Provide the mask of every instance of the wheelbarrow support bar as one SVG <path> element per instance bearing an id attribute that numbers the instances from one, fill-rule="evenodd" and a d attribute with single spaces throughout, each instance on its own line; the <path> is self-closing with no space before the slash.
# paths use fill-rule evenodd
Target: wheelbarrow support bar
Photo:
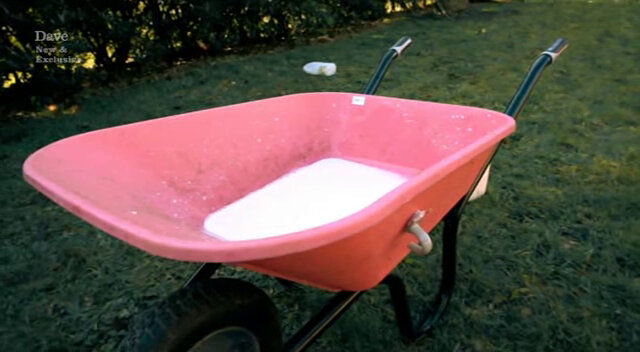
<path id="1" fill-rule="evenodd" d="M 365 291 L 342 291 L 335 294 L 316 315 L 312 318 L 287 341 L 284 346 L 284 351 L 289 352 L 294 352 L 304 351 L 318 337 L 352 305 Z"/>

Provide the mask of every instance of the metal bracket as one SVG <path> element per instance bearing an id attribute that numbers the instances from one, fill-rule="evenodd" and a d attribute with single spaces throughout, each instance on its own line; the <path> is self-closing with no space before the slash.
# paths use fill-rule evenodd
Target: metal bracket
<path id="1" fill-rule="evenodd" d="M 402 37 L 395 45 L 389 49 L 392 50 L 396 52 L 398 56 L 402 54 L 402 53 L 406 48 L 412 44 L 412 42 L 411 38 L 407 37 Z"/>
<path id="2" fill-rule="evenodd" d="M 422 256 L 429 254 L 433 248 L 433 244 L 429 234 L 420 226 L 419 221 L 426 215 L 426 211 L 420 210 L 413 214 L 406 226 L 406 231 L 407 231 L 415 235 L 418 239 L 420 243 L 415 243 L 413 242 L 409 244 L 409 247 L 413 253 Z"/>
<path id="3" fill-rule="evenodd" d="M 463 198 L 450 210 L 444 218 L 444 227 L 442 231 L 442 269 L 440 287 L 430 309 L 417 326 L 414 326 L 407 298 L 405 285 L 399 276 L 390 273 L 382 282 L 389 287 L 398 326 L 403 338 L 407 342 L 413 341 L 431 331 L 443 315 L 447 308 L 452 296 L 456 274 L 456 247 L 458 227 L 461 212 L 467 201 Z M 351 292 L 347 291 L 341 291 L 336 294 L 326 305 L 285 343 L 283 351 L 292 352 L 303 352 L 315 340 L 361 296 L 364 291 Z M 221 264 L 214 263 L 205 263 L 194 274 L 188 283 L 209 278 Z M 418 223 L 425 215 L 427 211 L 417 211 L 406 226 L 423 232 L 430 243 L 428 235 L 419 227 Z M 413 244 L 422 251 L 425 246 Z"/>

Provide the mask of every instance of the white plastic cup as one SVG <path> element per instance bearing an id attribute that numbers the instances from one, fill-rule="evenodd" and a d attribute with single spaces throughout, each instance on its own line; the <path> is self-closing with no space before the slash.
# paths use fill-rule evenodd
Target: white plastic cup
<path id="1" fill-rule="evenodd" d="M 303 69 L 306 73 L 314 75 L 321 75 L 330 76 L 336 74 L 337 67 L 335 63 L 329 62 L 309 62 L 303 66 Z"/>

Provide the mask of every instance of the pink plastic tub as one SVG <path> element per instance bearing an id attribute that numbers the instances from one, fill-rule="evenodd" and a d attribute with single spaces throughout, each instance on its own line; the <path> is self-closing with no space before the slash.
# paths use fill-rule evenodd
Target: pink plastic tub
<path id="1" fill-rule="evenodd" d="M 478 108 L 348 93 L 309 93 L 285 96 L 151 120 L 82 134 L 56 142 L 34 153 L 24 163 L 24 176 L 31 185 L 74 214 L 112 235 L 149 253 L 178 260 L 204 262 L 224 262 L 325 289 L 358 291 L 375 287 L 409 252 L 408 244 L 417 238 L 404 230 L 408 220 L 418 210 L 428 211 L 421 224 L 426 231 L 432 229 L 469 190 L 474 180 L 498 143 L 515 129 L 514 119 L 501 113 Z M 337 158 L 393 172 L 407 180 L 362 209 L 335 221 L 300 231 L 261 239 L 229 240 L 205 231 L 203 225 L 209 215 L 296 170 L 327 158 Z M 247 213 L 245 221 L 250 222 L 259 217 L 256 211 Z"/>

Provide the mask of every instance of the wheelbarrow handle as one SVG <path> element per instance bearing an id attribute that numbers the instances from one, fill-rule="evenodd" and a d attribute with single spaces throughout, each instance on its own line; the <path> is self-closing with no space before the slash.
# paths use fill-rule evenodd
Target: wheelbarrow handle
<path id="1" fill-rule="evenodd" d="M 537 58 L 531 67 L 505 110 L 506 114 L 516 119 L 524 106 L 535 84 L 540 77 L 544 69 L 554 61 L 568 46 L 567 40 L 563 38 L 559 38 L 545 51 Z M 460 217 L 474 190 L 475 190 L 496 154 L 501 144 L 501 142 L 494 150 L 480 171 L 470 189 L 455 207 L 455 211 L 451 215 L 453 220 Z"/>
<path id="2" fill-rule="evenodd" d="M 567 40 L 563 38 L 559 38 L 545 51 L 538 57 L 531 67 L 514 95 L 505 110 L 505 114 L 506 114 L 516 119 L 522 110 L 532 90 L 545 68 L 553 62 L 568 46 Z"/>
<path id="3" fill-rule="evenodd" d="M 397 41 L 388 51 L 383 57 L 380 62 L 376 70 L 362 93 L 374 95 L 388 69 L 394 59 L 400 56 L 401 53 L 405 50 L 411 45 L 412 41 L 410 37 L 404 36 Z"/>
<path id="4" fill-rule="evenodd" d="M 405 36 L 401 38 L 389 49 L 396 51 L 398 56 L 402 54 L 402 52 L 412 44 L 412 40 L 409 36 Z"/>
<path id="5" fill-rule="evenodd" d="M 568 41 L 564 38 L 558 38 L 547 50 L 542 53 L 544 55 L 548 55 L 551 59 L 551 63 L 556 60 L 558 56 L 562 54 L 562 53 L 568 46 Z"/>

